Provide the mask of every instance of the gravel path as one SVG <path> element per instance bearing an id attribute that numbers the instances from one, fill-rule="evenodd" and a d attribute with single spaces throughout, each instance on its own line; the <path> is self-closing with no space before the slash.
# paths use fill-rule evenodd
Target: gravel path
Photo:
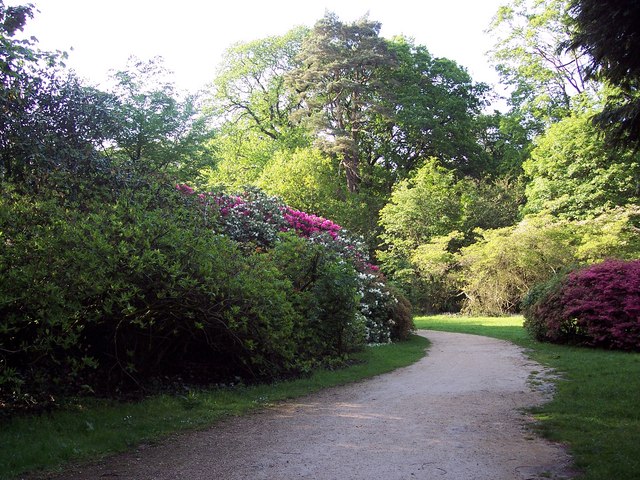
<path id="1" fill-rule="evenodd" d="M 533 389 L 528 382 L 530 375 L 543 367 L 528 360 L 519 348 L 507 342 L 473 335 L 420 331 L 433 342 L 428 355 L 414 365 L 359 383 L 326 391 L 243 417 L 230 419 L 206 431 L 176 436 L 159 446 L 148 447 L 55 477 L 73 480 L 99 479 L 174 480 L 234 479 L 387 480 L 425 479 L 460 480 L 493 480 L 570 478 L 570 458 L 561 447 L 538 438 L 527 429 L 527 420 L 521 409 L 541 403 L 548 394 L 548 388 Z"/>

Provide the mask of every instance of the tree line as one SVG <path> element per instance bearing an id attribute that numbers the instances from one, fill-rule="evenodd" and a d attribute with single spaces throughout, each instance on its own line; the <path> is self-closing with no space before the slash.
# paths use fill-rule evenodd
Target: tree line
<path id="1" fill-rule="evenodd" d="M 232 374 L 274 376 L 303 372 L 323 362 L 334 362 L 363 342 L 405 337 L 410 327 L 407 297 L 418 311 L 519 312 L 522 299 L 533 286 L 567 269 L 612 257 L 637 258 L 640 251 L 640 159 L 638 145 L 637 7 L 631 3 L 603 12 L 599 1 L 514 0 L 498 10 L 490 28 L 497 40 L 490 57 L 510 90 L 508 112 L 491 111 L 492 91 L 452 60 L 433 56 L 427 48 L 406 37 L 381 38 L 381 24 L 366 17 L 348 24 L 329 12 L 312 27 L 298 27 L 280 35 L 232 45 L 226 52 L 213 83 L 198 95 L 179 93 L 161 59 L 131 59 L 127 67 L 114 73 L 109 91 L 88 85 L 65 67 L 66 52 L 41 52 L 33 39 L 19 39 L 34 11 L 32 6 L 5 7 L 0 0 L 0 270 L 2 274 L 0 344 L 0 384 L 16 398 L 29 382 L 44 391 L 63 387 L 62 379 L 74 375 L 89 389 L 118 389 L 151 380 L 144 375 L 177 373 L 159 368 L 158 358 L 210 379 Z M 628 41 L 606 48 L 620 31 Z M 215 360 L 213 371 L 201 367 L 207 355 Z"/>

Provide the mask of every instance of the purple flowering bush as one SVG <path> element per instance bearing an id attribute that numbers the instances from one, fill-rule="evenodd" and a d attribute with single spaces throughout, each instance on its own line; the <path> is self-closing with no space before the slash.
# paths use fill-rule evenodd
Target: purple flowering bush
<path id="1" fill-rule="evenodd" d="M 218 213 L 219 217 L 218 221 L 221 232 L 236 241 L 266 249 L 274 247 L 280 240 L 283 233 L 291 231 L 311 245 L 318 246 L 328 255 L 343 262 L 348 262 L 354 269 L 356 290 L 359 300 L 357 316 L 363 329 L 363 335 L 367 343 L 387 343 L 400 337 L 404 338 L 412 328 L 412 323 L 405 318 L 398 322 L 394 319 L 399 292 L 392 293 L 386 286 L 386 281 L 379 271 L 379 267 L 371 263 L 363 241 L 351 235 L 344 228 L 330 220 L 295 209 L 284 204 L 275 197 L 269 196 L 257 189 L 248 189 L 237 196 L 220 192 L 197 193 L 188 185 L 177 185 L 177 189 L 186 195 L 197 197 L 204 211 L 213 211 Z M 397 324 L 406 325 L 398 330 Z"/>
<path id="2" fill-rule="evenodd" d="M 532 335 L 539 340 L 557 343 L 568 343 L 588 346 L 640 351 L 640 260 L 627 261 L 610 259 L 604 262 L 578 269 L 554 278 L 550 281 L 534 288 L 524 302 L 525 326 Z"/>

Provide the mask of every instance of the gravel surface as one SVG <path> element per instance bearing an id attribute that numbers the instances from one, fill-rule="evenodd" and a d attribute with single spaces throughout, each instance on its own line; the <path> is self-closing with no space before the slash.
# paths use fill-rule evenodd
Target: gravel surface
<path id="1" fill-rule="evenodd" d="M 510 343 L 479 336 L 429 331 L 420 331 L 433 342 L 427 357 L 413 365 L 351 386 L 335 388 L 242 417 L 229 419 L 205 431 L 175 436 L 157 446 L 143 446 L 130 453 L 116 456 L 90 466 L 79 467 L 52 478 L 74 480 L 99 479 L 173 480 L 236 479 L 388 480 L 425 479 L 459 480 L 564 479 L 571 477 L 571 459 L 562 447 L 539 438 L 529 430 L 530 420 L 522 410 L 548 400 L 552 388 L 545 381 L 533 388 L 530 376 L 544 369 L 525 357 L 520 349 Z"/>

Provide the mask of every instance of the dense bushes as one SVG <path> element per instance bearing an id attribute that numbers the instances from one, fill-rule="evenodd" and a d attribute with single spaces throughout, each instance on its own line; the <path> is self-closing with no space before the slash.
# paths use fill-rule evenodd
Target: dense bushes
<path id="1" fill-rule="evenodd" d="M 544 341 L 640 351 L 640 260 L 628 261 L 608 260 L 602 263 L 583 268 L 555 278 L 534 288 L 524 302 L 525 318 L 525 327 L 538 340 Z"/>
<path id="2" fill-rule="evenodd" d="M 379 253 L 384 268 L 391 272 L 391 278 L 411 296 L 412 303 L 419 308 L 440 312 L 464 310 L 468 314 L 503 315 L 519 312 L 522 298 L 536 285 L 545 282 L 558 273 L 576 266 L 600 262 L 607 258 L 634 259 L 640 257 L 640 209 L 636 206 L 627 206 L 609 210 L 586 220 L 559 219 L 550 215 L 528 215 L 516 225 L 501 228 L 479 229 L 466 233 L 457 230 L 441 235 L 420 237 L 414 234 L 407 235 L 405 240 L 398 239 L 386 250 Z"/>
<path id="3" fill-rule="evenodd" d="M 561 269 L 572 265 L 575 261 L 574 253 L 578 239 L 574 229 L 569 225 L 559 224 L 549 217 L 529 217 L 515 226 L 481 232 L 482 237 L 474 244 L 462 249 L 459 259 L 463 268 L 463 279 L 461 288 L 465 296 L 464 310 L 469 313 L 497 315 L 516 312 L 523 297 L 533 285 L 548 279 Z"/>
<path id="4" fill-rule="evenodd" d="M 80 390 L 107 393 L 146 388 L 170 378 L 190 382 L 222 381 L 235 376 L 261 378 L 301 373 L 360 347 L 366 342 L 389 341 L 393 333 L 400 338 L 407 334 L 394 328 L 393 316 L 407 320 L 355 241 L 332 222 L 290 209 L 257 191 L 246 192 L 246 198 L 221 193 L 198 197 L 188 188 L 175 189 L 149 184 L 145 187 L 123 188 L 109 202 L 89 196 L 79 204 L 52 193 L 21 195 L 6 188 L 0 199 L 0 318 L 0 401 L 12 404 L 36 402 L 53 393 Z"/>
<path id="5" fill-rule="evenodd" d="M 468 178 L 458 179 L 454 172 L 444 167 L 435 159 L 430 159 L 409 178 L 399 182 L 394 186 L 389 201 L 380 212 L 381 239 L 383 244 L 377 254 L 385 272 L 409 296 L 412 303 L 422 311 L 429 312 L 459 311 L 463 297 L 460 288 L 459 252 L 461 247 L 473 243 L 477 238 L 476 228 L 493 229 L 513 224 L 516 220 L 524 188 L 520 182 L 506 178 L 478 180 Z"/>
<path id="6" fill-rule="evenodd" d="M 633 259 L 640 255 L 640 238 L 637 234 L 637 229 L 640 224 L 640 210 L 636 207 L 627 207 L 609 211 L 585 221 L 559 220 L 548 215 L 528 216 L 516 226 L 478 232 L 482 235 L 476 243 L 462 249 L 457 259 L 463 268 L 459 275 L 460 287 L 465 295 L 464 309 L 469 313 L 482 314 L 508 314 L 518 310 L 522 299 L 534 285 L 547 281 L 557 273 L 572 267 L 601 261 L 609 257 Z"/>
<path id="7" fill-rule="evenodd" d="M 188 186 L 178 184 L 178 189 L 187 195 L 198 198 L 202 212 L 219 213 L 218 226 L 224 234 L 235 240 L 257 244 L 259 249 L 277 248 L 287 232 L 294 233 L 302 242 L 297 249 L 298 257 L 289 259 L 288 263 L 281 263 L 280 268 L 284 271 L 288 271 L 313 251 L 313 264 L 306 268 L 306 278 L 325 265 L 318 259 L 329 258 L 338 263 L 331 269 L 337 273 L 346 267 L 351 271 L 340 281 L 328 286 L 326 293 L 317 296 L 324 298 L 321 309 L 325 316 L 336 308 L 336 304 L 328 299 L 337 294 L 344 296 L 339 305 L 348 305 L 350 297 L 359 299 L 358 309 L 361 322 L 365 329 L 365 340 L 370 343 L 388 342 L 395 338 L 393 332 L 401 332 L 398 338 L 406 336 L 410 327 L 406 326 L 406 320 L 401 321 L 404 327 L 395 330 L 394 313 L 405 315 L 394 307 L 402 295 L 397 291 L 391 292 L 377 266 L 370 264 L 366 247 L 362 240 L 354 237 L 339 225 L 327 219 L 306 213 L 287 206 L 274 197 L 269 196 L 252 187 L 238 195 L 212 192 L 197 194 Z M 356 294 L 344 294 L 351 291 L 352 282 L 355 281 Z M 333 317 L 341 317 L 343 313 L 334 312 Z M 348 312 L 345 317 L 353 317 L 354 312 Z M 313 285 L 309 278 L 306 287 Z M 294 267 L 301 274 L 300 267 Z M 330 323 L 328 318 L 323 324 Z M 315 288 L 320 288 L 321 282 Z"/>
<path id="8" fill-rule="evenodd" d="M 295 345 L 291 334 L 300 315 L 287 303 L 287 281 L 257 258 L 246 257 L 232 241 L 200 226 L 197 214 L 184 200 L 168 191 L 156 196 L 150 192 L 136 192 L 112 205 L 96 206 L 87 212 L 63 208 L 51 202 L 41 203 L 21 199 L 2 203 L 3 216 L 14 219 L 13 224 L 3 223 L 2 276 L 5 280 L 0 291 L 0 311 L 4 321 L 2 335 L 4 372 L 14 372 L 13 386 L 24 382 L 22 391 L 55 391 L 58 381 L 70 386 L 85 385 L 101 390 L 124 387 L 128 383 L 178 371 L 184 365 L 201 361 L 229 370 L 271 373 L 294 366 Z M 229 372 L 209 372 L 211 378 Z"/>

